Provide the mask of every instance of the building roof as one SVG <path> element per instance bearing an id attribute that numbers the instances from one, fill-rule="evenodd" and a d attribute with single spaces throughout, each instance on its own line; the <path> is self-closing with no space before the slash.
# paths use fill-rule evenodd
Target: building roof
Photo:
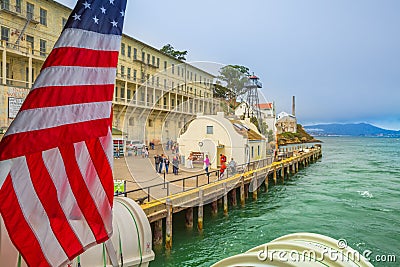
<path id="1" fill-rule="evenodd" d="M 260 103 L 259 105 L 258 103 L 258 108 L 263 109 L 272 109 L 273 107 L 273 103 Z"/>
<path id="2" fill-rule="evenodd" d="M 262 140 L 264 139 L 260 134 L 253 130 L 249 128 L 238 120 L 229 120 L 232 124 L 233 125 L 236 132 L 245 137 L 249 140 Z"/>

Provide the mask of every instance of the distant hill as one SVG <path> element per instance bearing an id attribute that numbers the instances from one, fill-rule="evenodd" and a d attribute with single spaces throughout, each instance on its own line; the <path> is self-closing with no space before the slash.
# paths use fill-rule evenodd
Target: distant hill
<path id="1" fill-rule="evenodd" d="M 336 136 L 334 135 L 343 136 L 400 136 L 400 131 L 396 131 L 383 129 L 366 123 L 359 123 L 357 124 L 324 124 L 312 125 L 304 126 L 304 129 L 309 133 L 314 136 Z"/>

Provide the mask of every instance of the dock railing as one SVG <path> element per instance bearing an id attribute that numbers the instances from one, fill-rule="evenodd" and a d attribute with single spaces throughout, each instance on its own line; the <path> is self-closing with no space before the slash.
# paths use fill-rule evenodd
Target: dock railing
<path id="1" fill-rule="evenodd" d="M 214 170 L 207 172 L 203 172 L 190 176 L 178 179 L 172 180 L 166 180 L 165 173 L 164 174 L 164 182 L 136 189 L 123 192 L 117 192 L 113 195 L 117 196 L 121 195 L 128 196 L 128 194 L 135 200 L 140 203 L 149 202 L 152 200 L 152 192 L 158 189 L 160 192 L 160 189 L 165 190 L 165 194 L 159 197 L 167 197 L 172 193 L 174 194 L 183 192 L 222 180 L 222 179 L 226 179 L 238 174 L 239 173 L 243 173 L 265 167 L 272 164 L 273 160 L 272 156 L 268 158 L 251 162 L 238 165 L 233 169 L 228 166 L 226 170 L 224 175 L 221 175 L 219 170 Z"/>

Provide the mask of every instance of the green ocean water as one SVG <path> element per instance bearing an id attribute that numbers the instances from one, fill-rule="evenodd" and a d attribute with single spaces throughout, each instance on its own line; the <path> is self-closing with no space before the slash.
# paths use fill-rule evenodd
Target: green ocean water
<path id="1" fill-rule="evenodd" d="M 335 137 L 322 138 L 323 158 L 290 178 L 285 183 L 270 187 L 268 192 L 261 193 L 257 202 L 247 198 L 245 208 L 229 206 L 229 216 L 225 217 L 220 206 L 218 215 L 212 217 L 210 207 L 205 208 L 204 229 L 200 234 L 196 228 L 187 231 L 184 226 L 184 214 L 174 214 L 173 223 L 173 249 L 167 253 L 163 247 L 155 248 L 156 258 L 150 265 L 151 267 L 172 266 L 208 266 L 224 258 L 244 252 L 251 248 L 268 242 L 278 237 L 294 232 L 312 232 L 326 235 L 338 239 L 345 238 L 351 247 L 359 251 L 370 250 L 373 266 L 400 266 L 400 139 L 392 138 Z M 396 262 L 377 262 L 374 257 L 391 256 L 396 256 Z"/>

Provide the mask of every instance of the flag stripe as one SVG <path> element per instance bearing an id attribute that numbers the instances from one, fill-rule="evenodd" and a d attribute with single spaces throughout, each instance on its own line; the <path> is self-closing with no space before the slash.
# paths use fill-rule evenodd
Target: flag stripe
<path id="1" fill-rule="evenodd" d="M 104 102 L 97 102 L 81 104 L 77 104 L 44 108 L 24 110 L 18 113 L 17 119 L 10 127 L 5 135 L 8 136 L 13 134 L 46 129 L 68 124 L 73 124 L 93 120 L 109 118 L 112 104 L 111 100 Z"/>
<path id="2" fill-rule="evenodd" d="M 93 165 L 99 177 L 103 177 L 99 180 L 106 194 L 107 191 L 109 193 L 106 196 L 111 207 L 113 203 L 113 187 L 114 189 L 113 179 L 106 179 L 109 177 L 113 178 L 112 170 L 107 157 L 103 152 L 103 148 L 101 144 L 99 139 L 93 139 L 86 141 L 86 147 L 90 156 Z"/>
<path id="3" fill-rule="evenodd" d="M 50 225 L 55 236 L 63 249 L 67 255 L 69 259 L 73 260 L 73 255 L 79 254 L 83 252 L 83 248 L 69 224 L 64 212 L 61 207 L 60 202 L 64 201 L 63 199 L 59 199 L 57 191 L 42 159 L 42 155 L 40 152 L 32 154 L 26 156 L 27 166 L 29 167 L 29 171 L 34 189 L 49 219 Z"/>
<path id="4" fill-rule="evenodd" d="M 105 119 L 96 120 L 61 126 L 43 130 L 20 133 L 3 137 L 2 141 L 0 144 L 0 160 L 18 157 L 22 155 L 46 150 L 65 144 L 78 142 L 95 137 L 107 135 L 108 128 L 110 124 L 110 118 Z"/>
<path id="5" fill-rule="evenodd" d="M 75 156 L 75 150 L 73 145 L 67 145 L 63 147 L 60 147 L 60 151 L 65 167 L 69 182 L 73 191 L 78 204 L 96 239 L 98 243 L 108 238 L 108 234 L 105 230 L 101 216 L 93 200 L 85 182 L 82 176 L 77 162 Z"/>
<path id="6" fill-rule="evenodd" d="M 29 222 L 28 222 L 38 241 L 46 258 L 51 266 L 57 266 L 61 265 L 67 256 L 60 245 L 51 228 L 49 219 L 46 214 L 41 202 L 39 200 L 32 183 L 31 178 L 25 157 L 18 157 L 14 162 L 19 168 L 13 168 L 10 173 L 14 189 L 18 199 L 22 213 L 24 214 L 25 220 L 29 218 Z"/>
<path id="7" fill-rule="evenodd" d="M 12 161 L 11 159 L 9 160 L 0 161 L 0 188 L 1 188 L 11 169 L 12 165 Z"/>
<path id="8" fill-rule="evenodd" d="M 111 128 L 110 128 L 107 134 L 107 136 L 104 136 L 99 138 L 100 142 L 108 160 L 108 162 L 112 170 L 113 170 L 113 142 Z M 111 116 L 112 118 L 112 113 Z"/>
<path id="9" fill-rule="evenodd" d="M 66 216 L 69 220 L 70 225 L 79 239 L 83 247 L 85 247 L 90 244 L 96 241 L 90 228 L 79 207 L 74 195 L 70 184 L 68 178 L 61 155 L 58 149 L 56 148 L 43 152 L 43 160 L 54 184 L 57 190 L 58 198 L 61 206 Z"/>
<path id="10" fill-rule="evenodd" d="M 66 47 L 74 47 L 90 49 L 96 50 L 113 51 L 119 51 L 120 47 L 121 40 L 121 36 L 118 35 L 102 34 L 85 30 L 73 28 L 69 28 L 64 30 L 53 48 Z"/>
<path id="11" fill-rule="evenodd" d="M 75 155 L 79 168 L 84 180 L 88 190 L 102 218 L 106 227 L 107 233 L 112 233 L 112 218 L 111 203 L 108 201 L 107 196 L 101 183 L 98 175 L 91 159 L 87 148 L 85 142 L 74 143 L 75 149 Z M 110 178 L 113 176 L 107 176 Z M 102 178 L 107 179 L 107 177 Z"/>
<path id="12" fill-rule="evenodd" d="M 42 67 L 42 69 L 52 66 L 70 66 L 93 67 L 116 67 L 118 60 L 118 51 L 105 51 L 93 50 L 77 48 L 67 47 L 53 49 Z"/>
<path id="13" fill-rule="evenodd" d="M 66 86 L 102 84 L 114 84 L 115 82 L 116 68 L 96 68 L 82 67 L 60 66 L 54 67 L 48 67 L 42 70 L 40 74 L 37 78 L 31 90 L 33 90 L 37 88 L 53 86 Z"/>
<path id="14" fill-rule="evenodd" d="M 95 85 L 73 86 L 56 86 L 40 88 L 30 92 L 27 97 L 20 110 L 24 110 L 28 109 L 50 107 L 68 105 L 85 103 L 94 102 L 103 102 L 112 99 L 113 94 L 114 90 L 114 83 L 109 85 Z"/>
<path id="15" fill-rule="evenodd" d="M 19 202 L 15 191 L 14 190 L 10 174 L 8 175 L 0 191 L 0 204 L 1 214 L 5 223 L 8 233 L 14 233 L 9 235 L 11 240 L 17 249 L 19 250 L 26 262 L 30 262 L 31 266 L 44 267 L 50 266 L 45 258 L 40 245 L 35 235 L 26 220 L 19 205 Z"/>

